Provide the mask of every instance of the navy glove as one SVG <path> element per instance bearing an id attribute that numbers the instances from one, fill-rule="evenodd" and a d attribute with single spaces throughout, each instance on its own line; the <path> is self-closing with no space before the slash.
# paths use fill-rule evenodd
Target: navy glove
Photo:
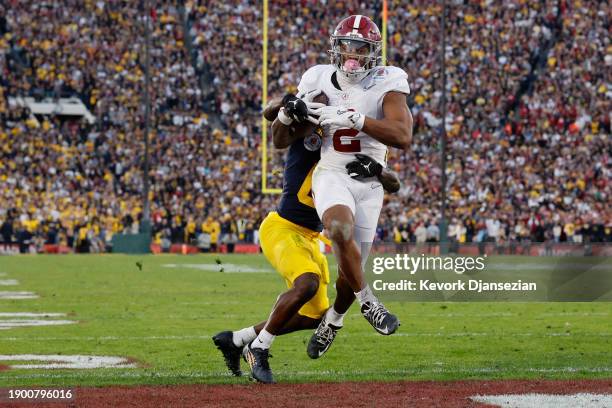
<path id="1" fill-rule="evenodd" d="M 283 107 L 284 112 L 288 117 L 297 122 L 300 123 L 304 122 L 308 120 L 308 107 L 304 101 L 291 94 L 287 94 L 282 100 Z"/>
<path id="2" fill-rule="evenodd" d="M 366 178 L 377 177 L 382 173 L 383 167 L 382 165 L 372 158 L 366 155 L 360 154 L 355 154 L 357 160 L 351 162 L 346 165 L 346 168 L 350 177 L 354 179 L 361 180 Z"/>

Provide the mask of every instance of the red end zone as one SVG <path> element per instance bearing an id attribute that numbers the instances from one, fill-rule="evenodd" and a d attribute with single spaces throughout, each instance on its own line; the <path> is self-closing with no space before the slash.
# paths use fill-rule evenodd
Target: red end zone
<path id="1" fill-rule="evenodd" d="M 491 406 L 472 401 L 470 397 L 478 395 L 523 394 L 533 393 L 546 394 L 570 394 L 585 393 L 612 394 L 612 379 L 606 380 L 571 380 L 565 381 L 531 380 L 473 381 L 445 382 L 424 381 L 420 382 L 369 382 L 288 384 L 266 385 L 206 385 L 115 387 L 93 388 L 75 388 L 76 400 L 68 404 L 74 406 L 101 407 L 117 406 L 126 407 L 173 406 L 181 407 L 236 406 L 258 407 L 263 406 L 302 407 L 336 407 L 340 406 L 363 407 L 479 407 Z M 31 404 L 9 404 L 10 407 L 19 407 L 32 406 Z M 63 406 L 61 403 L 53 403 L 45 406 L 54 407 Z"/>

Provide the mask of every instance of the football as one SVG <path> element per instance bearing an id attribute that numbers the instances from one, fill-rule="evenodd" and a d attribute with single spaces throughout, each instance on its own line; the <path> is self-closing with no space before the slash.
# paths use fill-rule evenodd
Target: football
<path id="1" fill-rule="evenodd" d="M 282 107 L 281 100 L 283 98 L 275 98 L 268 103 L 264 109 L 263 113 L 266 120 L 271 122 L 275 120 L 281 107 Z M 294 128 L 296 133 L 301 137 L 305 137 L 311 135 L 315 129 L 317 125 L 307 121 L 303 123 L 294 123 Z M 322 103 L 326 105 L 330 102 L 326 94 L 322 92 L 322 93 L 313 99 L 313 103 L 314 102 Z"/>

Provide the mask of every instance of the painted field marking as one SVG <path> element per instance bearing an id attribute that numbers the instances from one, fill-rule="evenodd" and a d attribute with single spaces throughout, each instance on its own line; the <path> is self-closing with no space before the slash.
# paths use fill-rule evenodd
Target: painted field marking
<path id="1" fill-rule="evenodd" d="M 31 299 L 38 298 L 39 296 L 32 292 L 23 291 L 13 292 L 4 291 L 0 291 L 0 299 Z"/>
<path id="2" fill-rule="evenodd" d="M 17 280 L 13 279 L 3 279 L 5 280 L 0 280 L 0 286 L 14 286 L 19 284 L 19 282 Z"/>
<path id="3" fill-rule="evenodd" d="M 45 355 L 25 354 L 23 355 L 0 355 L 0 361 L 13 361 L 40 362 L 36 364 L 17 364 L 8 366 L 12 369 L 83 369 L 106 368 L 135 368 L 136 364 L 123 357 L 107 356 L 71 355 Z"/>
<path id="4" fill-rule="evenodd" d="M 47 318 L 66 317 L 66 313 L 42 313 L 20 312 L 0 312 L 0 318 L 14 318 L 5 320 L 0 319 L 0 330 L 7 330 L 20 327 L 44 326 L 63 325 L 78 323 L 78 321 L 70 320 L 50 320 Z"/>
<path id="5" fill-rule="evenodd" d="M 36 337 L 35 340 L 48 341 L 112 341 L 135 340 L 202 340 L 211 339 L 212 336 L 208 335 L 202 335 L 180 336 L 169 335 L 167 336 L 99 336 L 101 337 L 88 336 L 78 337 L 80 336 L 66 337 Z M 17 341 L 34 340 L 34 338 L 28 337 L 0 337 L 0 341 Z"/>
<path id="6" fill-rule="evenodd" d="M 39 320 L 29 319 L 27 320 L 0 320 L 0 330 L 8 330 L 13 328 L 22 327 L 47 326 L 60 325 L 65 325 L 78 323 L 78 321 L 70 320 Z"/>
<path id="7" fill-rule="evenodd" d="M 272 273 L 273 271 L 267 268 L 255 268 L 251 266 L 238 264 L 226 263 L 220 264 L 165 264 L 161 267 L 170 268 L 182 268 L 195 269 L 210 272 L 219 272 L 222 268 L 224 273 Z"/>
<path id="8" fill-rule="evenodd" d="M 563 408 L 586 407 L 612 407 L 612 394 L 603 394 L 581 393 L 565 395 L 529 393 L 531 394 L 515 394 L 475 396 L 469 397 L 474 401 L 487 404 L 500 406 L 498 407 L 527 408 L 535 407 L 542 408 Z"/>
<path id="9" fill-rule="evenodd" d="M 0 317 L 65 317 L 67 313 L 42 313 L 20 312 L 0 312 Z"/>

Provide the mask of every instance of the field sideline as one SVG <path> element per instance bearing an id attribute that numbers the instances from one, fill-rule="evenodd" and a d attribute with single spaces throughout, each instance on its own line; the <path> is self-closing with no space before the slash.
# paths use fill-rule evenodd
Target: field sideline
<path id="1" fill-rule="evenodd" d="M 87 255 L 43 256 L 0 256 L 0 295 L 0 344 L 1 366 L 0 387 L 77 385 L 84 386 L 151 384 L 248 383 L 248 379 L 229 377 L 220 355 L 209 337 L 222 329 L 237 329 L 265 319 L 276 297 L 284 288 L 284 283 L 260 255 L 135 256 L 119 255 Z M 321 360 L 311 361 L 304 351 L 311 332 L 302 332 L 280 337 L 274 343 L 270 362 L 278 382 L 510 379 L 607 379 L 612 377 L 612 350 L 611 303 L 420 303 L 394 302 L 387 305 L 401 318 L 402 325 L 396 335 L 385 337 L 376 334 L 353 306 L 331 351 Z M 111 356 L 127 358 L 122 368 L 66 369 L 29 369 L 8 367 L 28 363 L 7 357 L 17 355 L 61 355 Z M 29 321 L 64 321 L 68 323 L 14 328 Z M 534 258 L 500 257 L 505 262 L 534 262 Z M 21 292 L 22 299 L 9 299 L 9 293 Z"/>

